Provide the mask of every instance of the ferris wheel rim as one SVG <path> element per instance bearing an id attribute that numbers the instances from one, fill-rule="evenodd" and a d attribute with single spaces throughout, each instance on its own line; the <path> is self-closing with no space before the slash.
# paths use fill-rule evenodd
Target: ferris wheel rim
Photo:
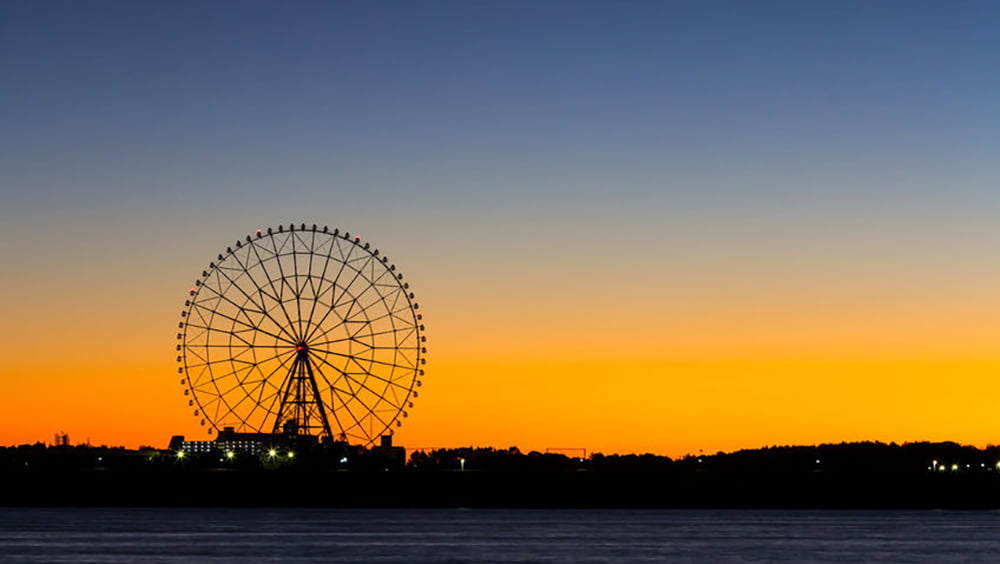
<path id="1" fill-rule="evenodd" d="M 394 265 L 366 242 L 346 231 L 291 226 L 261 229 L 218 254 L 189 291 L 178 334 L 181 381 L 201 423 L 218 432 L 228 421 L 239 420 L 241 428 L 264 432 L 263 426 L 250 423 L 252 416 L 265 421 L 276 415 L 275 431 L 287 399 L 278 395 L 289 379 L 287 375 L 276 389 L 272 380 L 280 371 L 305 369 L 319 373 L 331 398 L 341 401 L 326 414 L 319 389 L 313 394 L 321 416 L 333 415 L 339 434 L 326 424 L 331 439 L 353 437 L 371 445 L 382 433 L 391 434 L 412 405 L 426 365 L 424 325 L 415 296 Z M 254 371 L 236 364 L 248 363 L 256 369 L 260 350 L 274 352 L 259 359 L 273 368 L 267 375 L 262 370 L 251 393 L 240 395 L 235 390 L 246 382 Z M 192 373 L 197 370 L 218 392 L 208 402 L 216 404 L 214 415 L 210 415 L 205 391 L 196 389 Z M 315 279 L 332 294 L 328 310 L 317 322 L 314 317 L 324 295 L 316 294 Z M 306 318 L 301 312 L 304 278 L 312 287 L 312 306 Z M 362 295 L 373 290 L 378 299 L 353 312 Z M 217 304 L 213 309 L 198 303 L 203 291 L 214 295 Z M 325 255 L 317 252 L 316 237 L 330 237 Z M 257 262 L 240 260 L 239 249 L 250 248 Z M 232 371 L 216 377 L 214 364 L 231 365 Z M 290 255 L 295 272 L 285 274 L 282 260 Z M 308 273 L 299 273 L 299 256 L 308 256 Z M 346 269 L 354 272 L 346 286 L 337 284 Z M 391 350 L 392 362 L 375 357 L 380 350 Z M 236 261 L 235 278 L 224 271 L 228 261 Z M 246 416 L 236 413 L 248 400 L 254 405 Z M 219 382 L 232 376 L 239 383 L 223 389 Z M 267 261 L 274 261 L 280 276 L 270 277 Z M 231 352 L 228 358 L 213 359 L 213 349 Z M 326 273 L 332 263 L 340 268 L 331 282 Z M 317 277 L 312 268 L 317 257 L 322 263 L 322 273 Z M 245 275 L 257 296 L 238 283 Z M 261 257 L 264 242 L 271 242 L 270 256 Z M 267 280 L 255 280 L 252 270 L 258 267 Z M 326 323 L 333 312 L 341 316 L 339 324 Z M 376 303 L 385 309 L 378 316 L 369 315 Z M 381 337 L 393 337 L 393 346 L 378 344 Z M 358 331 L 338 334 L 351 324 L 360 325 Z M 374 323 L 385 320 L 389 329 L 375 330 Z M 205 343 L 191 343 L 192 328 Z M 356 341 L 366 355 L 350 353 Z M 408 325 L 396 326 L 405 310 Z M 211 341 L 214 334 L 227 337 L 225 342 Z M 294 301 L 297 310 L 293 315 L 285 307 Z M 336 310 L 348 303 L 346 318 Z M 364 280 L 359 291 L 354 285 L 360 276 Z M 333 381 L 322 371 L 334 369 Z M 221 312 L 222 303 L 235 312 Z M 342 303 L 332 298 L 339 289 Z M 369 277 L 362 276 L 366 267 L 372 269 Z M 343 380 L 346 388 L 338 389 L 336 382 Z M 309 243 L 295 235 L 306 233 Z M 236 297 L 224 295 L 234 287 Z M 342 367 L 330 360 L 330 356 L 343 363 Z M 340 418 L 351 417 L 346 426 Z M 215 276 L 219 288 L 209 281 Z M 363 261 L 360 268 L 350 262 Z M 265 392 L 270 403 L 264 407 Z M 241 381 L 239 371 L 247 370 Z M 335 246 L 341 255 L 333 256 Z M 346 256 L 342 245 L 349 245 Z M 220 418 L 219 407 L 226 409 Z M 255 324 L 251 315 L 259 316 Z"/>

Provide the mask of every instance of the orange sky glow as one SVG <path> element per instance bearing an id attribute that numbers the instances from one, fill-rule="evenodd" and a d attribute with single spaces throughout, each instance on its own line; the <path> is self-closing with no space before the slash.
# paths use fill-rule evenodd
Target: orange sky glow
<path id="1" fill-rule="evenodd" d="M 908 313 L 905 303 L 883 302 L 883 307 L 851 311 L 830 303 L 809 306 L 794 297 L 773 295 L 770 309 L 702 295 L 689 295 L 686 307 L 646 301 L 644 295 L 626 296 L 613 304 L 595 300 L 583 309 L 545 299 L 536 307 L 513 308 L 487 302 L 477 310 L 432 289 L 424 300 L 430 360 L 420 396 L 395 441 L 406 447 L 517 446 L 524 450 L 579 447 L 590 452 L 653 452 L 672 456 L 770 445 L 869 440 L 895 441 L 952 440 L 981 445 L 994 443 L 992 398 L 1000 394 L 1000 356 L 991 350 L 989 327 L 998 320 L 997 311 L 938 307 L 935 320 Z M 0 444 L 49 441 L 55 431 L 68 431 L 73 442 L 164 447 L 171 434 L 208 438 L 185 403 L 174 360 L 174 312 L 163 298 L 144 308 L 141 297 L 124 295 L 124 308 L 92 314 L 89 306 L 66 300 L 62 321 L 49 329 L 42 324 L 6 328 L 7 358 L 4 368 L 6 407 L 0 415 Z"/>

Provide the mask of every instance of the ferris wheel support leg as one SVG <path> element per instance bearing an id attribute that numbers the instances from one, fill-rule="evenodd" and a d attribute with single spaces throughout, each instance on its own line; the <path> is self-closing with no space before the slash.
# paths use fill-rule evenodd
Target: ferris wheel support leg
<path id="1" fill-rule="evenodd" d="M 312 368 L 310 360 L 306 359 L 303 363 L 308 374 L 308 378 L 321 420 L 324 431 L 331 441 L 334 436 L 331 429 L 326 411 L 326 407 L 323 402 Z"/>
<path id="2" fill-rule="evenodd" d="M 300 359 L 297 355 L 292 363 L 285 381 L 283 384 L 283 389 L 277 415 L 272 433 L 276 434 L 280 432 L 285 414 L 285 407 L 295 402 L 289 401 L 289 397 L 292 393 L 293 388 L 297 379 L 296 377 L 299 366 Z"/>

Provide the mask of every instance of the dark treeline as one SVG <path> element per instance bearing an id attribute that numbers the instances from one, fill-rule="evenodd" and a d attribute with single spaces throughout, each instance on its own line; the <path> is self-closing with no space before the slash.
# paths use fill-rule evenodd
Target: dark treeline
<path id="1" fill-rule="evenodd" d="M 270 451 L 255 455 L 217 452 L 183 455 L 167 450 L 147 448 L 136 450 L 110 447 L 25 445 L 0 448 L 0 505 L 170 505 L 530 507 L 727 507 L 1000 508 L 1000 447 L 977 448 L 949 442 L 893 444 L 864 442 L 807 446 L 781 446 L 706 455 L 690 455 L 677 459 L 649 454 L 609 455 L 595 453 L 583 459 L 559 453 L 522 452 L 516 448 L 459 448 L 412 452 L 407 460 L 399 448 L 365 450 L 344 445 L 297 453 Z"/>
<path id="2" fill-rule="evenodd" d="M 992 446 L 982 449 L 950 442 L 934 443 L 927 442 L 905 443 L 856 442 L 813 446 L 777 446 L 708 455 L 689 455 L 678 459 L 650 454 L 607 455 L 597 452 L 584 459 L 569 457 L 562 454 L 532 452 L 524 454 L 515 447 L 507 449 L 477 448 L 438 449 L 427 453 L 420 451 L 411 454 L 408 466 L 411 470 L 454 470 L 464 466 L 465 470 L 504 471 L 531 470 L 561 470 L 659 472 L 664 471 L 782 473 L 819 472 L 884 473 L 923 473 L 927 471 L 963 472 L 980 471 L 998 472 L 1000 468 L 1000 447 Z"/>
<path id="3" fill-rule="evenodd" d="M 813 446 L 777 446 L 708 455 L 688 455 L 678 459 L 650 454 L 610 454 L 594 453 L 583 459 L 559 453 L 522 452 L 516 447 L 502 449 L 473 447 L 413 451 L 406 460 L 403 449 L 365 449 L 343 445 L 295 453 L 291 458 L 285 450 L 258 454 L 217 452 L 178 456 L 176 452 L 148 447 L 132 450 L 121 447 L 49 446 L 42 443 L 0 448 L 0 472 L 8 473 L 102 470 L 136 471 L 155 470 L 189 471 L 215 469 L 244 470 L 307 469 L 313 470 L 419 472 L 565 472 L 569 471 L 654 473 L 659 472 L 738 473 L 925 473 L 929 471 L 941 473 L 987 472 L 1000 474 L 1000 446 L 989 446 L 983 449 L 950 442 L 933 443 L 927 442 L 905 443 L 856 442 Z"/>

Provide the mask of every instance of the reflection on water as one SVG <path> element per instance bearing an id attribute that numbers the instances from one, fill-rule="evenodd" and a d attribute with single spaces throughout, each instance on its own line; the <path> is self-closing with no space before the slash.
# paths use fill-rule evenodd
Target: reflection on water
<path id="1" fill-rule="evenodd" d="M 831 562 L 884 560 L 915 562 L 993 561 L 1000 552 L 1000 513 L 993 512 L 614 510 L 268 509 L 0 509 L 0 561 L 21 562 L 269 562 L 595 562 L 612 561 Z"/>

